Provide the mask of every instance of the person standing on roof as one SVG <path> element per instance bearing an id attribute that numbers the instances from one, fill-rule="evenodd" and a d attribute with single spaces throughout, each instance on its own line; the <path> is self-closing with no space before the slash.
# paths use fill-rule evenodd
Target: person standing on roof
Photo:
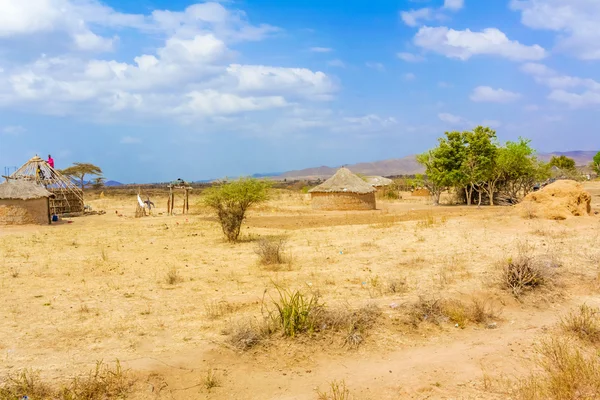
<path id="1" fill-rule="evenodd" d="M 47 162 L 50 167 L 54 169 L 54 161 L 52 157 L 50 156 L 52 155 L 48 155 L 48 159 Z"/>

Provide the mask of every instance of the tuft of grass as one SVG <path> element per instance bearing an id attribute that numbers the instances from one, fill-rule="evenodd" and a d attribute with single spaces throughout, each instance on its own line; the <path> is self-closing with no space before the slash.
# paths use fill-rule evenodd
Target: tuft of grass
<path id="1" fill-rule="evenodd" d="M 17 278 L 21 275 L 20 274 L 19 270 L 15 268 L 11 268 L 10 274 L 12 276 L 10 277 Z"/>
<path id="2" fill-rule="evenodd" d="M 281 327 L 284 335 L 290 337 L 295 337 L 298 333 L 307 332 L 311 333 L 315 331 L 316 319 L 317 314 L 321 312 L 323 307 L 319 301 L 318 295 L 313 294 L 309 296 L 304 294 L 297 290 L 293 291 L 277 287 L 279 299 L 273 302 L 276 308 L 276 312 L 274 316 L 274 322 Z"/>
<path id="3" fill-rule="evenodd" d="M 205 311 L 208 318 L 212 320 L 215 320 L 233 311 L 233 308 L 231 304 L 224 300 L 219 301 L 212 301 L 205 304 Z"/>
<path id="4" fill-rule="evenodd" d="M 469 323 L 480 324 L 486 324 L 500 317 L 500 311 L 492 301 L 473 298 L 469 305 L 459 300 L 452 299 L 430 298 L 420 297 L 419 300 L 411 305 L 408 312 L 409 322 L 412 326 L 416 328 L 423 322 L 428 322 L 437 325 L 447 322 L 451 322 L 461 328 L 465 328 Z"/>
<path id="5" fill-rule="evenodd" d="M 600 343 L 600 309 L 588 306 L 584 304 L 579 307 L 578 312 L 572 312 L 563 318 L 562 317 L 560 325 L 565 332 L 573 333 L 581 339 L 593 343 Z"/>
<path id="6" fill-rule="evenodd" d="M 600 360 L 597 355 L 587 351 L 576 343 L 570 340 L 558 337 L 554 337 L 542 341 L 535 350 L 538 356 L 537 363 L 540 368 L 540 372 L 532 375 L 518 382 L 512 397 L 517 399 L 526 400 L 544 399 L 555 400 L 580 399 L 597 399 L 600 393 Z"/>
<path id="7" fill-rule="evenodd" d="M 504 288 L 512 293 L 517 298 L 524 294 L 524 292 L 540 287 L 550 282 L 552 278 L 550 268 L 551 265 L 540 261 L 531 255 L 521 254 L 515 258 L 508 259 L 503 266 L 501 276 L 501 283 Z"/>
<path id="8" fill-rule="evenodd" d="M 26 369 L 21 371 L 14 376 L 9 376 L 0 386 L 0 400 L 6 400 L 21 399 L 27 396 L 33 399 L 42 399 L 51 398 L 53 391 L 51 387 L 40 379 L 38 372 Z"/>
<path id="9" fill-rule="evenodd" d="M 230 335 L 229 336 L 228 342 L 234 347 L 242 351 L 247 351 L 262 343 L 273 331 L 266 321 L 263 326 L 258 326 L 251 320 L 243 320 L 231 325 L 224 330 L 224 334 Z"/>
<path id="10" fill-rule="evenodd" d="M 172 267 L 167 273 L 165 279 L 166 283 L 170 285 L 174 285 L 183 281 L 183 279 L 179 273 L 178 269 L 174 267 Z"/>
<path id="11" fill-rule="evenodd" d="M 350 400 L 350 392 L 346 385 L 345 381 L 332 381 L 329 386 L 329 390 L 326 392 L 317 392 L 318 396 L 318 400 Z"/>
<path id="12" fill-rule="evenodd" d="M 207 372 L 202 381 L 203 386 L 209 391 L 214 388 L 220 386 L 220 380 L 215 370 L 211 368 Z"/>

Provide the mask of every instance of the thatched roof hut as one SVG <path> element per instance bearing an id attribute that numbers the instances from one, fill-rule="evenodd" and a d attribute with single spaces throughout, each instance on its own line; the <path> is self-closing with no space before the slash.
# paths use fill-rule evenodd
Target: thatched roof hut
<path id="1" fill-rule="evenodd" d="M 313 208 L 323 210 L 372 210 L 376 208 L 375 197 L 375 193 L 376 189 L 372 186 L 346 168 L 340 168 L 333 176 L 318 186 L 310 190 Z"/>
<path id="2" fill-rule="evenodd" d="M 392 179 L 387 178 L 380 176 L 367 176 L 366 178 L 365 176 L 365 181 L 372 186 L 376 188 L 383 188 L 383 187 L 392 185 L 393 181 Z"/>
<path id="3" fill-rule="evenodd" d="M 43 187 L 31 181 L 21 180 L 9 180 L 0 185 L 0 225 L 46 224 L 50 224 L 50 198 L 54 198 L 54 194 L 48 191 Z"/>

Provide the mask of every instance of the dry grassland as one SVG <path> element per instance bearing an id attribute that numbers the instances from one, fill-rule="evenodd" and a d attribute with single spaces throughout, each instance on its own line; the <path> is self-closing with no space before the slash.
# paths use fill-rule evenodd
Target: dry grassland
<path id="1" fill-rule="evenodd" d="M 525 219 L 507 207 L 430 207 L 424 199 L 379 202 L 377 212 L 313 212 L 303 194 L 279 191 L 269 203 L 253 210 L 243 229 L 243 242 L 234 245 L 224 242 L 220 228 L 207 210 L 195 205 L 190 215 L 165 216 L 166 197 L 152 199 L 158 207 L 153 216 L 135 219 L 135 197 L 92 197 L 91 207 L 108 211 L 106 215 L 73 218 L 71 223 L 39 227 L 1 227 L 0 241 L 0 400 L 26 394 L 35 399 L 35 387 L 47 384 L 39 398 L 222 399 L 412 399 L 599 398 L 599 388 L 592 383 L 600 372 L 598 363 L 589 367 L 600 341 L 593 310 L 600 305 L 600 217 L 580 217 L 559 221 Z M 506 286 L 506 270 L 525 261 L 518 257 L 529 257 L 544 276 L 516 292 Z M 261 238 L 283 238 L 283 264 L 261 263 L 256 250 Z M 287 318 L 298 331 L 286 336 L 279 307 L 287 295 L 303 301 Z M 572 371 L 563 371 L 543 357 L 558 348 L 571 362 Z M 600 182 L 585 186 L 593 193 L 593 210 L 600 210 Z M 102 360 L 102 375 L 89 375 Z M 574 384 L 568 377 L 586 375 Z M 119 375 L 111 374 L 120 362 Z M 580 311 L 582 303 L 593 311 Z M 198 194 L 189 202 L 198 203 Z"/>

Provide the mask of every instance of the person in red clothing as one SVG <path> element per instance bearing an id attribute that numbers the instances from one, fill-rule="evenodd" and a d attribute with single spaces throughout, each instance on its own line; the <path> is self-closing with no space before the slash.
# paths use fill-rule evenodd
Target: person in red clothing
<path id="1" fill-rule="evenodd" d="M 48 155 L 48 159 L 47 161 L 48 165 L 52 168 L 54 168 L 54 161 L 52 157 L 50 156 L 52 155 Z"/>

